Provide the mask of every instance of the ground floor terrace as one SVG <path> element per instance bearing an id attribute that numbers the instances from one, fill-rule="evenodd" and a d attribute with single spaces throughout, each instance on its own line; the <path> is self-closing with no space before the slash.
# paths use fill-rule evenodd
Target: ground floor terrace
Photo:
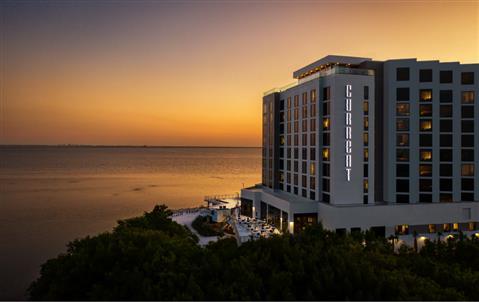
<path id="1" fill-rule="evenodd" d="M 458 236 L 460 233 L 467 236 L 479 236 L 479 202 L 429 203 L 405 204 L 392 204 L 384 203 L 352 205 L 333 205 L 321 202 L 313 201 L 283 192 L 274 191 L 261 185 L 241 190 L 241 215 L 262 219 L 283 230 L 295 233 L 309 225 L 321 222 L 325 228 L 340 233 L 352 233 L 370 230 L 379 235 L 390 239 L 399 244 L 422 244 L 427 240 L 446 240 L 452 236 Z"/>

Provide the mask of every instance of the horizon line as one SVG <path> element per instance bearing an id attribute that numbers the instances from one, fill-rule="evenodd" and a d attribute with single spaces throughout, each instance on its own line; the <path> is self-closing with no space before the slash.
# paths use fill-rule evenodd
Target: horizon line
<path id="1" fill-rule="evenodd" d="M 0 147 L 59 147 L 82 148 L 80 147 L 89 148 L 261 148 L 261 146 L 212 146 L 190 145 L 112 145 L 90 144 L 0 144 Z"/>

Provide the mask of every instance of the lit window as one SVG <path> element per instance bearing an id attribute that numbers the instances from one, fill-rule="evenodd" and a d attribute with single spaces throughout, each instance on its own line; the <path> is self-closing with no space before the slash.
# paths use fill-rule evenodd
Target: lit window
<path id="1" fill-rule="evenodd" d="M 364 130 L 368 130 L 369 124 L 368 117 L 364 117 Z"/>
<path id="2" fill-rule="evenodd" d="M 434 224 L 429 224 L 428 227 L 428 232 L 431 233 L 436 233 L 436 225 Z"/>
<path id="3" fill-rule="evenodd" d="M 474 164 L 462 164 L 461 171 L 461 175 L 464 176 L 474 176 Z"/>
<path id="4" fill-rule="evenodd" d="M 280 145 L 284 145 L 285 143 L 285 137 L 284 136 L 280 136 Z"/>
<path id="5" fill-rule="evenodd" d="M 409 129 L 409 119 L 407 118 L 398 118 L 396 121 L 397 132 L 398 131 L 408 131 Z"/>
<path id="6" fill-rule="evenodd" d="M 459 224 L 457 223 L 453 223 L 453 231 L 457 232 L 458 230 L 459 232 Z"/>
<path id="7" fill-rule="evenodd" d="M 408 146 L 409 144 L 409 135 L 407 134 L 397 134 L 397 146 Z"/>
<path id="8" fill-rule="evenodd" d="M 421 150 L 420 153 L 420 160 L 423 161 L 431 161 L 432 159 L 432 154 L 431 150 Z"/>
<path id="9" fill-rule="evenodd" d="M 369 148 L 365 148 L 364 151 L 364 161 L 368 161 L 369 154 L 368 149 Z"/>
<path id="10" fill-rule="evenodd" d="M 322 152 L 323 158 L 323 160 L 329 160 L 329 148 L 324 148 Z"/>
<path id="11" fill-rule="evenodd" d="M 368 181 L 366 178 L 363 183 L 363 191 L 364 193 L 368 193 Z"/>
<path id="12" fill-rule="evenodd" d="M 432 176 L 432 165 L 430 164 L 422 164 L 420 165 L 419 166 L 419 175 L 422 176 Z"/>
<path id="13" fill-rule="evenodd" d="M 451 230 L 451 225 L 447 223 L 443 224 L 443 231 L 446 232 L 450 232 Z"/>
<path id="14" fill-rule="evenodd" d="M 396 235 L 407 235 L 409 232 L 409 226 L 407 225 L 398 225 L 395 227 L 395 231 Z"/>
<path id="15" fill-rule="evenodd" d="M 330 119 L 328 118 L 323 118 L 323 130 L 330 130 Z"/>
<path id="16" fill-rule="evenodd" d="M 363 133 L 363 138 L 364 146 L 368 146 L 369 138 L 368 133 Z"/>
<path id="17" fill-rule="evenodd" d="M 313 163 L 310 163 L 310 174 L 313 175 L 315 174 L 315 163 L 311 162 Z"/>
<path id="18" fill-rule="evenodd" d="M 401 103 L 396 105 L 396 112 L 398 116 L 409 116 L 409 104 Z"/>
<path id="19" fill-rule="evenodd" d="M 473 104 L 474 102 L 474 91 L 463 91 L 462 94 L 462 103 L 465 104 Z"/>
<path id="20" fill-rule="evenodd" d="M 424 105 L 420 105 L 419 110 L 420 116 L 432 116 L 432 105 L 428 104 L 426 105 L 422 104 Z"/>
<path id="21" fill-rule="evenodd" d="M 419 100 L 422 101 L 428 102 L 432 101 L 432 90 L 430 89 L 421 89 L 419 95 Z"/>
<path id="22" fill-rule="evenodd" d="M 365 116 L 366 115 L 368 115 L 369 109 L 369 102 L 365 100 L 363 103 L 363 108 Z"/>
<path id="23" fill-rule="evenodd" d="M 426 120 L 420 120 L 420 130 L 423 131 L 431 131 L 432 129 L 432 120 L 428 119 Z"/>
<path id="24" fill-rule="evenodd" d="M 310 94 L 310 98 L 312 103 L 316 101 L 316 90 L 314 89 L 312 90 L 311 90 Z"/>

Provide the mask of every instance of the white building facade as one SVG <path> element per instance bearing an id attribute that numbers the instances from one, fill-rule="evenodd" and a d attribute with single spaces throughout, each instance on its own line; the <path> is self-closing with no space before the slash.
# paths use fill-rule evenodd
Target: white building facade
<path id="1" fill-rule="evenodd" d="M 370 230 L 384 236 L 397 235 L 406 240 L 414 233 L 423 238 L 462 231 L 466 234 L 477 234 L 479 225 L 479 174 L 475 169 L 479 163 L 479 107 L 476 103 L 479 90 L 479 64 L 441 63 L 437 61 L 395 60 L 380 62 L 365 58 L 338 56 L 328 56 L 294 72 L 295 83 L 266 93 L 263 99 L 263 150 L 262 183 L 241 191 L 242 211 L 244 215 L 265 219 L 276 226 L 294 233 L 308 225 L 320 222 L 327 228 L 341 232 L 350 232 Z"/>

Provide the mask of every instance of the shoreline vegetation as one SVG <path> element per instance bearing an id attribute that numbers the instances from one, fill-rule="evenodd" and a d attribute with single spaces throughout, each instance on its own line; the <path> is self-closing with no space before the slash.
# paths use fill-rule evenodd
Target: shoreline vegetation
<path id="1" fill-rule="evenodd" d="M 112 231 L 75 240 L 68 243 L 66 252 L 44 263 L 41 268 L 40 277 L 32 283 L 28 290 L 29 298 L 33 300 L 475 300 L 479 300 L 479 239 L 460 236 L 450 239 L 446 242 L 427 242 L 419 252 L 404 246 L 394 253 L 391 243 L 368 232 L 342 235 L 323 229 L 321 225 L 310 227 L 296 235 L 283 234 L 248 242 L 238 246 L 233 238 L 222 239 L 202 247 L 198 243 L 198 237 L 186 227 L 171 220 L 174 213 L 163 204 L 138 217 L 120 220 Z"/>

